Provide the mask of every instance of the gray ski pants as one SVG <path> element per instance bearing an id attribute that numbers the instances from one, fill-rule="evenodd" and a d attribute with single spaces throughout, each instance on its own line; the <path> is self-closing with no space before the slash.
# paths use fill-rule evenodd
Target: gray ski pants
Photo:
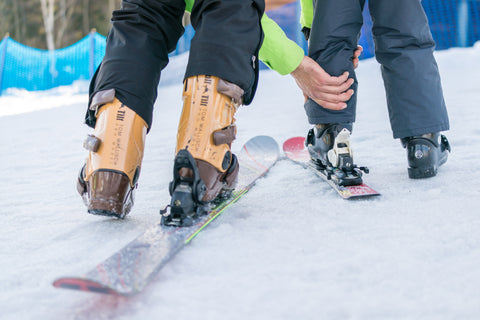
<path id="1" fill-rule="evenodd" d="M 372 33 L 374 38 L 376 59 L 380 63 L 386 93 L 389 116 L 394 138 L 400 138 L 434 132 L 449 130 L 449 120 L 444 100 L 438 68 L 433 55 L 435 44 L 431 34 L 426 16 L 420 0 L 369 0 L 368 4 L 373 23 Z M 338 111 L 327 110 L 309 99 L 304 105 L 310 124 L 341 123 L 351 123 L 355 122 L 358 84 L 352 64 L 353 53 L 357 46 L 363 21 L 362 11 L 366 0 L 314 0 L 314 17 L 309 42 L 309 56 L 315 60 L 329 73 L 336 76 L 348 71 L 355 81 L 352 87 L 355 91 L 345 110 Z"/>

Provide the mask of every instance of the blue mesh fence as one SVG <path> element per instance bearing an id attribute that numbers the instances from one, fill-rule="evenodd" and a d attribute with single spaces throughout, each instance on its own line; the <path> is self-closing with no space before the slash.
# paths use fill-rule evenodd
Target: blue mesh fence
<path id="1" fill-rule="evenodd" d="M 8 37 L 4 38 L 0 43 L 0 96 L 7 88 L 23 88 L 29 90 L 43 90 L 63 85 L 68 85 L 77 80 L 90 79 L 103 58 L 105 50 L 105 37 L 97 33 L 93 32 L 80 41 L 68 47 L 50 52 L 29 47 L 19 43 Z M 462 47 L 471 46 L 480 39 L 480 0 L 423 0 L 422 3 L 425 9 L 438 50 L 454 47 Z M 300 9 L 299 3 L 295 2 L 266 13 L 279 24 L 289 38 L 295 41 L 306 50 L 307 45 L 301 32 L 299 23 Z M 366 5 L 364 13 L 364 22 L 359 43 L 365 48 L 361 58 L 368 58 L 374 56 L 374 46 L 371 32 L 372 22 Z M 190 41 L 194 34 L 194 30 L 189 26 L 180 40 L 176 49 L 171 56 L 180 54 L 190 49 Z M 267 68 L 264 64 L 261 68 Z"/>
<path id="2" fill-rule="evenodd" d="M 93 73 L 102 60 L 105 50 L 105 37 L 97 33 L 91 33 L 80 41 L 68 47 L 52 51 L 36 49 L 23 45 L 6 36 L 0 43 L 0 93 L 8 88 L 23 88 L 29 90 L 43 90 L 59 86 L 72 84 L 75 80 L 90 79 L 93 75 Z"/>

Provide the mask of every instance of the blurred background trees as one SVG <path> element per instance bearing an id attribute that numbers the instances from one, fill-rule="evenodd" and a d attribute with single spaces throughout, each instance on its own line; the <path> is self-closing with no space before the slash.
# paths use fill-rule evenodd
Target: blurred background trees
<path id="1" fill-rule="evenodd" d="M 120 8 L 121 0 L 6 0 L 0 0 L 0 38 L 8 33 L 11 38 L 23 44 L 40 49 L 55 49 L 69 46 L 85 36 L 94 28 L 105 36 L 110 28 L 111 11 Z"/>

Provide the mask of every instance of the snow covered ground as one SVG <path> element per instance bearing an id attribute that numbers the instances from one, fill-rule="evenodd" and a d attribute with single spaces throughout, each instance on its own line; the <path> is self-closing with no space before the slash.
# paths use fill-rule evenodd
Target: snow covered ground
<path id="1" fill-rule="evenodd" d="M 91 131 L 82 123 L 87 99 L 85 83 L 45 92 L 11 91 L 0 99 L 0 262 L 0 319 L 374 319 L 478 319 L 480 312 L 480 175 L 477 167 L 480 157 L 480 115 L 479 102 L 480 46 L 437 52 L 452 129 L 447 134 L 454 151 L 436 178 L 417 181 L 407 178 L 405 151 L 397 140 L 392 139 L 378 64 L 373 60 L 362 61 L 357 71 L 360 82 L 358 117 L 352 140 L 357 163 L 371 168 L 365 181 L 382 193 L 381 197 L 357 201 L 341 200 L 326 184 L 298 165 L 282 159 L 245 198 L 211 225 L 173 260 L 141 294 L 130 299 L 56 289 L 50 283 L 58 276 L 79 274 L 90 269 L 151 225 L 159 221 L 158 209 L 169 202 L 167 187 L 171 177 L 176 130 L 181 108 L 181 85 L 160 87 L 152 129 L 148 138 L 136 204 L 130 216 L 122 221 L 88 215 L 75 189 L 75 179 L 86 153 L 81 147 L 84 136 Z M 238 129 L 237 147 L 255 134 L 272 135 L 279 143 L 291 136 L 304 135 L 308 129 L 302 105 L 303 99 L 292 78 L 264 70 L 254 104 L 241 109 L 237 115 Z M 180 80 L 185 57 L 174 60 L 168 74 Z"/>

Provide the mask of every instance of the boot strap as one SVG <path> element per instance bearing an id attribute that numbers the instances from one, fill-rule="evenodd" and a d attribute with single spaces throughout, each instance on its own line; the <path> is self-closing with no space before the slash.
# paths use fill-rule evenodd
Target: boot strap
<path id="1" fill-rule="evenodd" d="M 235 125 L 231 125 L 227 127 L 219 130 L 218 130 L 213 133 L 213 140 L 214 144 L 218 146 L 218 145 L 227 144 L 229 145 L 235 140 L 236 136 L 236 127 Z"/>

